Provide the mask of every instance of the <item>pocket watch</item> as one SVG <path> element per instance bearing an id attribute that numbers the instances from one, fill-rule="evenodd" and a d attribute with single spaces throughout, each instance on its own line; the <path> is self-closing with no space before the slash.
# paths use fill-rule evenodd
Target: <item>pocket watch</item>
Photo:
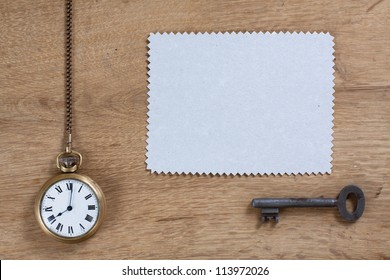
<path id="1" fill-rule="evenodd" d="M 57 158 L 57 165 L 63 173 L 49 179 L 41 188 L 36 198 L 35 205 L 35 214 L 39 224 L 45 233 L 58 240 L 69 243 L 73 243 L 82 241 L 93 235 L 101 225 L 105 215 L 105 209 L 106 205 L 104 195 L 97 183 L 87 176 L 74 173 L 81 164 L 82 158 L 80 154 L 75 151 L 60 153 Z"/>
<path id="2" fill-rule="evenodd" d="M 70 243 L 82 241 L 93 235 L 101 225 L 105 215 L 106 204 L 103 193 L 97 183 L 87 176 L 75 173 L 82 164 L 82 155 L 72 149 L 72 94 L 73 90 L 72 75 L 72 27 L 73 7 L 72 0 L 65 0 L 66 21 L 65 44 L 65 62 L 66 66 L 65 81 L 66 103 L 66 116 L 65 139 L 66 145 L 65 152 L 60 153 L 57 157 L 57 166 L 63 173 L 48 180 L 41 188 L 36 198 L 34 211 L 39 225 L 45 233 L 57 240 Z"/>

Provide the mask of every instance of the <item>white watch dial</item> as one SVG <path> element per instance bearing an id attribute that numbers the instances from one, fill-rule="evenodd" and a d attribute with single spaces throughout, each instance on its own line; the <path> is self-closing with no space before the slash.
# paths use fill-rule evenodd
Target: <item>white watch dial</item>
<path id="1" fill-rule="evenodd" d="M 97 222 L 99 214 L 99 202 L 95 192 L 93 190 L 87 183 L 74 179 L 64 179 L 54 183 L 49 187 L 47 189 L 42 198 L 40 206 L 40 213 L 42 221 L 49 231 L 59 236 L 67 238 L 72 238 L 79 237 L 89 232 Z"/>

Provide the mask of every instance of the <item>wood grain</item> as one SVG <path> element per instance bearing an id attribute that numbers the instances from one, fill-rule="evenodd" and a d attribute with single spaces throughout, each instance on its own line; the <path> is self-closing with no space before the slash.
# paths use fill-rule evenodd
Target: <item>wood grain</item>
<path id="1" fill-rule="evenodd" d="M 97 235 L 84 243 L 73 245 L 62 244 L 45 236 L 36 223 L 33 213 L 33 201 L 41 185 L 50 177 L 56 174 L 55 157 L 62 149 L 64 122 L 64 1 L 24 0 L 0 1 L 0 148 L 0 259 L 270 259 L 390 259 L 390 188 L 389 184 L 390 154 L 390 1 L 304 1 L 300 0 L 272 1 L 205 1 L 107 1 L 75 1 L 74 30 L 75 128 L 74 132 L 75 148 L 85 156 L 85 164 L 81 171 L 98 182 L 106 194 L 108 206 L 107 219 Z M 150 32 L 269 31 L 328 31 L 335 36 L 336 69 L 333 174 L 321 176 L 188 176 L 149 174 L 145 165 L 147 109 L 147 37 Z M 252 209 L 249 204 L 254 196 L 335 196 L 343 185 L 356 183 L 365 189 L 367 206 L 364 215 L 355 225 L 342 222 L 335 210 L 318 210 L 286 209 L 281 215 L 281 222 L 277 225 L 258 223 L 258 210 Z"/>

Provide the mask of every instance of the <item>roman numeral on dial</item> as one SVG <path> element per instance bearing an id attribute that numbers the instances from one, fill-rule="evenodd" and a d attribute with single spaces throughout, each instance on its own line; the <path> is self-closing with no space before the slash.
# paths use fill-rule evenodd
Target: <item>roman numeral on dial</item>
<path id="1" fill-rule="evenodd" d="M 55 217 L 56 216 L 52 215 L 47 218 L 49 222 L 53 223 L 55 221 Z"/>
<path id="2" fill-rule="evenodd" d="M 96 206 L 94 205 L 88 205 L 88 210 L 95 210 L 96 208 Z"/>
<path id="3" fill-rule="evenodd" d="M 47 207 L 45 208 L 45 212 L 52 212 L 53 210 L 51 205 L 50 207 Z"/>
<path id="4" fill-rule="evenodd" d="M 84 231 L 85 231 L 85 227 L 80 223 L 79 225 L 81 230 Z"/>
<path id="5" fill-rule="evenodd" d="M 63 228 L 63 225 L 60 223 L 59 222 L 56 228 L 56 230 L 61 232 Z"/>
<path id="6" fill-rule="evenodd" d="M 87 194 L 89 195 L 85 196 L 86 201 L 87 200 L 92 197 L 92 194 Z"/>
<path id="7" fill-rule="evenodd" d="M 66 183 L 67 187 L 68 190 L 72 190 L 73 188 L 73 183 Z"/>
<path id="8" fill-rule="evenodd" d="M 73 234 L 74 233 L 73 228 L 72 226 L 68 226 L 68 234 Z"/>
<path id="9" fill-rule="evenodd" d="M 54 188 L 59 192 L 57 193 L 62 193 L 62 190 L 60 186 L 58 186 Z"/>
<path id="10" fill-rule="evenodd" d="M 87 222 L 92 222 L 93 218 L 93 217 L 87 214 L 85 218 L 85 220 L 89 221 Z"/>

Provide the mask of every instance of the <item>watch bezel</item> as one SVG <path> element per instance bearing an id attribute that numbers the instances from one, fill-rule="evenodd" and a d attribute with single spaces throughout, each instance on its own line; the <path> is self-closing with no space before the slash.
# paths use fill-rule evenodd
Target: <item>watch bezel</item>
<path id="1" fill-rule="evenodd" d="M 91 237 L 98 230 L 102 223 L 104 219 L 106 212 L 106 203 L 104 195 L 101 189 L 98 184 L 89 177 L 85 175 L 78 174 L 72 173 L 67 173 L 65 174 L 60 174 L 49 179 L 41 188 L 36 197 L 34 209 L 35 215 L 39 225 L 44 232 L 51 237 L 59 241 L 67 243 L 77 243 L 85 240 Z M 61 236 L 49 230 L 45 224 L 42 218 L 41 213 L 41 204 L 45 194 L 48 189 L 54 184 L 59 181 L 68 179 L 73 179 L 78 180 L 85 183 L 95 192 L 99 205 L 99 211 L 96 222 L 92 228 L 84 234 L 79 236 L 73 237 L 69 237 Z"/>

